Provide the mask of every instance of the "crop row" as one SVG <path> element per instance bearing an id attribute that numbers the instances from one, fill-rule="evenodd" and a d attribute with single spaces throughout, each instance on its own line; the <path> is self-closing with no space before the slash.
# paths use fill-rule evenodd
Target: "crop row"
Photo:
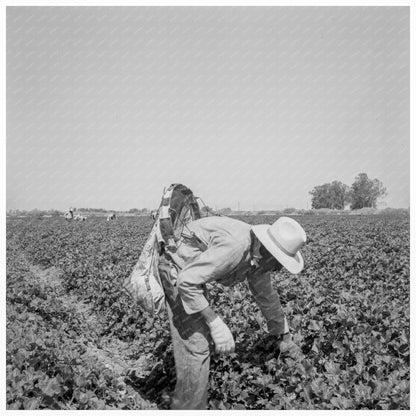
<path id="1" fill-rule="evenodd" d="M 209 408 L 218 409 L 409 409 L 409 217 L 351 217 L 297 217 L 307 232 L 308 242 L 303 251 L 306 267 L 300 275 L 293 276 L 284 271 L 274 277 L 274 284 L 279 293 L 300 351 L 297 357 L 277 353 L 273 339 L 265 334 L 265 323 L 245 283 L 228 290 L 216 284 L 210 287 L 212 305 L 230 327 L 236 340 L 236 352 L 228 357 L 212 357 Z M 108 223 L 99 218 L 85 223 L 66 223 L 58 219 L 9 221 L 7 229 L 8 259 L 18 259 L 21 254 L 31 263 L 46 268 L 53 266 L 63 271 L 63 290 L 89 304 L 105 323 L 102 330 L 91 342 L 98 342 L 103 338 L 113 338 L 132 344 L 129 354 L 134 358 L 148 357 L 150 370 L 145 377 L 134 375 L 125 380 L 131 388 L 150 401 L 162 406 L 163 392 L 174 387 L 173 361 L 167 322 L 164 318 L 152 318 L 134 306 L 121 290 L 122 281 L 130 272 L 137 259 L 152 224 L 149 219 L 134 218 Z M 8 347 L 8 383 L 17 378 L 12 371 L 34 368 L 28 358 L 21 355 L 16 362 L 16 352 L 25 345 L 24 323 L 15 319 L 17 300 L 19 276 L 28 275 L 15 260 L 8 269 L 8 336 L 13 343 L 13 351 Z M 85 335 L 80 322 L 78 332 L 59 331 L 59 322 L 68 321 L 68 316 L 59 315 L 59 305 L 53 305 L 53 296 L 29 293 L 25 298 L 46 296 L 48 311 L 55 313 L 55 324 L 42 311 L 41 302 L 34 305 L 20 305 L 20 313 L 41 317 L 44 330 L 54 331 L 55 349 L 75 351 Z M 62 403 L 68 400 L 73 408 L 92 408 L 99 406 L 133 408 L 139 404 L 126 404 L 121 397 L 111 397 L 110 391 L 118 391 L 110 377 L 102 391 L 94 381 L 93 375 L 83 375 L 88 381 L 80 390 L 89 397 L 58 394 Z M 52 380 L 59 376 L 62 362 L 53 357 L 47 370 L 40 368 Z M 273 217 L 243 217 L 248 222 L 273 222 Z M 31 380 L 29 375 L 20 397 L 24 397 Z M 8 399 L 14 397 L 15 385 L 10 384 Z M 74 371 L 66 380 L 77 379 Z M 41 353 L 35 348 L 32 357 Z M 98 370 L 96 378 L 105 375 Z"/>

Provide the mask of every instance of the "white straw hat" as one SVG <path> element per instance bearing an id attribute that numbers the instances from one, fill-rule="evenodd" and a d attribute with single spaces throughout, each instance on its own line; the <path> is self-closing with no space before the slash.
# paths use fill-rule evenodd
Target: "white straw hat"
<path id="1" fill-rule="evenodd" d="M 265 247 L 287 270 L 293 274 L 297 274 L 301 272 L 304 266 L 303 258 L 299 249 L 306 243 L 306 234 L 304 230 L 298 222 L 288 217 L 281 217 L 271 225 L 265 224 L 256 225 L 252 226 L 253 231 L 260 241 Z"/>

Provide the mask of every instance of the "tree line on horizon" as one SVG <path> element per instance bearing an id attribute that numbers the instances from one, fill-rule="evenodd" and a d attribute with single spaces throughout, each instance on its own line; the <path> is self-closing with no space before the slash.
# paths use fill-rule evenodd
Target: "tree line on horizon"
<path id="1" fill-rule="evenodd" d="M 321 209 L 344 210 L 347 204 L 350 204 L 350 209 L 355 210 L 365 208 L 377 208 L 377 204 L 379 199 L 387 195 L 387 189 L 379 179 L 370 179 L 366 173 L 360 173 L 355 178 L 355 182 L 350 186 L 336 180 L 330 183 L 326 183 L 322 185 L 316 186 L 309 192 L 312 197 L 311 206 L 313 210 Z M 125 211 L 109 210 L 101 208 L 74 208 L 75 211 L 87 213 L 110 213 L 114 212 L 131 214 L 136 215 L 148 215 L 152 211 L 147 208 L 140 209 L 134 208 Z M 7 211 L 7 215 L 42 215 L 61 216 L 63 212 L 55 209 L 47 210 L 34 209 L 29 211 L 16 209 Z M 202 207 L 201 211 L 206 214 L 210 211 L 219 213 L 223 215 L 231 215 L 234 211 L 230 208 L 225 208 L 218 210 L 214 210 L 208 207 Z M 282 211 L 288 214 L 297 209 L 293 208 L 288 208 Z"/>
<path id="2" fill-rule="evenodd" d="M 350 209 L 355 210 L 365 208 L 377 208 L 377 204 L 380 199 L 387 195 L 387 189 L 379 179 L 370 179 L 366 173 L 359 173 L 355 178 L 355 182 L 350 186 L 336 180 L 332 182 L 317 186 L 309 193 L 312 195 L 312 209 L 320 209 L 324 208 L 331 209 L 343 210 L 347 204 L 350 204 Z"/>
<path id="3" fill-rule="evenodd" d="M 146 215 L 150 215 L 150 210 L 147 208 L 140 209 L 136 208 L 132 208 L 128 210 L 109 210 L 101 208 L 73 208 L 74 212 L 79 212 L 93 214 L 109 214 L 114 213 L 125 214 Z M 65 211 L 54 209 L 48 209 L 50 210 L 34 208 L 36 209 L 29 210 L 9 209 L 6 214 L 16 216 L 23 215 L 36 216 L 43 215 L 58 216 L 62 216 Z"/>

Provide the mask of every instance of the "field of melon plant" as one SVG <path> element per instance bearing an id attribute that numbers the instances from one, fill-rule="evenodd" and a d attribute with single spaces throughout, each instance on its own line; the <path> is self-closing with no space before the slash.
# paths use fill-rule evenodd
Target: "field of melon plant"
<path id="1" fill-rule="evenodd" d="M 409 409 L 410 315 L 409 310 L 410 262 L 409 216 L 297 216 L 309 238 L 303 252 L 306 266 L 302 273 L 295 276 L 283 271 L 274 276 L 274 284 L 280 295 L 299 353 L 294 357 L 278 351 L 267 335 L 264 321 L 244 282 L 230 289 L 217 284 L 210 287 L 212 306 L 229 326 L 235 337 L 237 351 L 228 357 L 212 356 L 209 395 L 209 409 Z M 152 225 L 151 218 L 137 217 L 108 222 L 101 218 L 90 218 L 85 222 L 66 222 L 61 218 L 27 219 L 7 219 L 7 409 L 162 409 L 167 407 L 167 398 L 175 383 L 174 364 L 167 319 L 151 317 L 133 305 L 121 289 L 122 282 L 135 264 Z M 251 223 L 272 223 L 276 216 L 240 218 Z"/>

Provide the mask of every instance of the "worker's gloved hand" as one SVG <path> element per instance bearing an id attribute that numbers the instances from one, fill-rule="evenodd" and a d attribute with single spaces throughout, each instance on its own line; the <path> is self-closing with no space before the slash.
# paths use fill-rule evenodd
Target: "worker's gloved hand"
<path id="1" fill-rule="evenodd" d="M 212 322 L 208 322 L 208 324 L 211 334 L 213 340 L 215 344 L 215 351 L 220 354 L 224 354 L 225 355 L 234 352 L 235 346 L 234 340 L 232 335 L 227 325 L 222 321 L 220 317 L 216 317 Z"/>

